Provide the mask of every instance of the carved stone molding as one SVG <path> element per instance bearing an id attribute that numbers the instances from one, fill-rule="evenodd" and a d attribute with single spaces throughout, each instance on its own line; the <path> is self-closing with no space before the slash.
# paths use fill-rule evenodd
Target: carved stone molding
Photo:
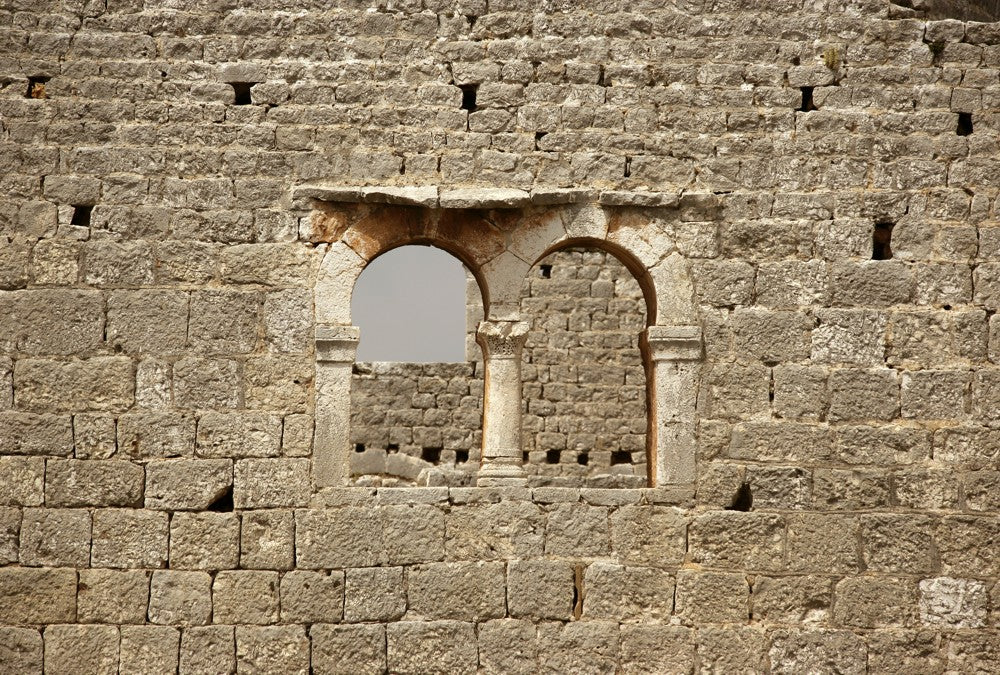
<path id="1" fill-rule="evenodd" d="M 700 360 L 703 354 L 702 331 L 701 326 L 668 326 L 654 325 L 647 328 L 645 332 L 645 339 L 648 345 L 651 361 L 693 361 Z"/>
<path id="2" fill-rule="evenodd" d="M 315 334 L 316 346 L 316 362 L 351 363 L 355 358 L 361 330 L 355 326 L 327 325 L 317 325 Z"/>
<path id="3" fill-rule="evenodd" d="M 527 322 L 519 321 L 482 321 L 479 325 L 477 332 L 477 340 L 483 348 L 485 357 L 499 359 L 509 359 L 520 358 L 530 327 Z"/>

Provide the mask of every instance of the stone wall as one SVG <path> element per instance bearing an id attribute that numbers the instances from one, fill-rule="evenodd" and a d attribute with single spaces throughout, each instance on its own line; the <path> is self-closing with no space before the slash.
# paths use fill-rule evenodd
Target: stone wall
<path id="1" fill-rule="evenodd" d="M 272 672 L 992 672 L 1000 658 L 1000 368 L 1000 163 L 1000 25 L 925 20 L 884 0 L 668 0 L 664 2 L 344 1 L 186 2 L 7 0 L 0 2 L 0 673 Z M 420 209 L 474 214 L 486 253 L 523 213 L 535 218 L 558 198 L 566 224 L 601 234 L 650 270 L 666 260 L 690 285 L 705 349 L 691 386 L 660 405 L 696 404 L 696 484 L 681 488 L 315 487 L 316 316 L 344 298 L 313 297 L 321 261 L 332 250 L 360 258 L 371 240 L 345 237 L 344 212 L 405 235 Z M 434 203 L 420 207 L 365 201 L 365 186 L 480 187 L 531 190 L 515 209 Z M 489 270 L 530 278 L 533 264 L 500 246 Z M 348 207 L 291 198 L 306 183 L 334 185 Z M 475 451 L 466 427 L 427 425 L 442 432 L 440 462 L 450 462 L 449 431 Z M 435 233 L 447 241 L 451 220 L 441 217 Z"/>
<path id="2" fill-rule="evenodd" d="M 524 413 L 523 448 L 526 466 L 534 484 L 571 486 L 638 487 L 646 485 L 646 384 L 638 342 L 645 325 L 645 304 L 641 289 L 629 271 L 610 254 L 595 250 L 577 249 L 550 254 L 537 263 L 524 283 L 520 304 L 522 314 L 532 327 L 523 351 Z M 483 312 L 480 288 L 472 279 L 468 291 L 470 362 L 466 364 L 358 364 L 353 380 L 351 441 L 356 450 L 351 471 L 362 484 L 407 484 L 419 480 L 432 483 L 469 484 L 479 467 L 482 413 L 482 356 L 474 334 Z M 440 469 L 421 478 L 421 470 Z"/>

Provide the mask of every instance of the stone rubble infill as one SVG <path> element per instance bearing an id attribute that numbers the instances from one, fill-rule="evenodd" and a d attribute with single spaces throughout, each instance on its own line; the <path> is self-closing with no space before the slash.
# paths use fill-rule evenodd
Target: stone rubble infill
<path id="1" fill-rule="evenodd" d="M 294 187 L 291 194 L 293 202 L 311 199 L 330 202 L 365 203 L 378 203 L 450 209 L 511 209 L 534 205 L 553 205 L 587 203 L 597 203 L 608 206 L 663 207 L 673 208 L 679 206 L 681 194 L 674 192 L 636 191 L 613 190 L 603 191 L 581 188 L 539 188 L 528 191 L 508 188 L 464 188 L 446 189 L 433 186 L 335 186 L 306 184 Z"/>

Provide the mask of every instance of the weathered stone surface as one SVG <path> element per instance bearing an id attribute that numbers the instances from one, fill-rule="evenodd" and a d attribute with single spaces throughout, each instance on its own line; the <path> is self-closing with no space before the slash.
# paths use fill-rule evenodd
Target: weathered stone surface
<path id="1" fill-rule="evenodd" d="M 240 552 L 240 567 L 248 569 L 269 569 L 282 570 L 291 569 L 294 564 L 294 517 L 292 511 L 266 510 L 243 512 L 242 517 Z"/>
<path id="2" fill-rule="evenodd" d="M 84 506 L 136 506 L 141 503 L 143 484 L 143 469 L 135 464 L 119 460 L 54 460 L 47 463 L 46 478 L 46 504 L 53 506 L 75 507 Z"/>
<path id="3" fill-rule="evenodd" d="M 204 291 L 193 294 L 190 303 L 190 317 L 188 331 L 188 338 L 191 346 L 197 351 L 212 354 L 229 354 L 250 352 L 255 348 L 258 338 L 258 328 L 261 300 L 259 293 L 228 291 Z"/>
<path id="4" fill-rule="evenodd" d="M 749 607 L 750 589 L 745 576 L 733 573 L 703 573 L 683 570 L 677 572 L 677 586 L 675 604 L 675 612 L 685 624 L 746 622 L 749 617 Z"/>
<path id="5" fill-rule="evenodd" d="M 607 509 L 602 507 L 594 507 L 584 504 L 556 504 L 549 513 L 546 528 L 545 554 L 552 556 L 581 555 L 590 557 L 607 555 L 610 551 L 610 535 Z"/>
<path id="6" fill-rule="evenodd" d="M 772 644 L 769 655 L 773 673 L 798 673 L 824 669 L 835 663 L 840 673 L 865 673 L 867 650 L 860 637 L 847 631 L 819 630 L 802 631 L 780 630 L 772 634 Z"/>
<path id="7" fill-rule="evenodd" d="M 151 290 L 112 292 L 108 298 L 108 316 L 107 339 L 110 346 L 128 353 L 140 354 L 165 354 L 182 352 L 187 344 L 189 299 L 187 293 L 178 291 Z"/>
<path id="8" fill-rule="evenodd" d="M 121 357 L 96 356 L 84 360 L 74 361 L 54 361 L 35 359 L 21 359 L 16 362 L 14 371 L 15 405 L 24 410 L 36 412 L 77 411 L 122 411 L 131 406 L 134 400 L 135 380 L 132 360 Z"/>
<path id="9" fill-rule="evenodd" d="M 239 562 L 240 519 L 235 513 L 207 513 L 175 513 L 170 522 L 170 543 L 169 560 L 171 569 L 197 569 L 220 570 L 236 568 Z"/>
<path id="10" fill-rule="evenodd" d="M 237 626 L 236 631 L 236 643 L 237 671 L 262 673 L 308 675 L 310 655 L 309 640 L 302 626 Z"/>
<path id="11" fill-rule="evenodd" d="M 402 674 L 437 673 L 471 674 L 476 672 L 478 660 L 473 624 L 456 621 L 402 621 L 387 624 L 387 663 L 389 671 Z"/>
<path id="12" fill-rule="evenodd" d="M 651 507 L 627 506 L 616 510 L 610 515 L 612 548 L 619 561 L 625 565 L 666 564 L 680 564 L 684 555 L 684 534 L 687 524 L 680 511 L 670 507 Z"/>
<path id="13" fill-rule="evenodd" d="M 3 627 L 0 630 L 0 664 L 3 664 L 4 672 L 37 675 L 41 675 L 43 671 L 43 646 L 42 637 L 38 630 L 29 628 Z"/>
<path id="14" fill-rule="evenodd" d="M 920 598 L 919 603 L 920 619 L 925 625 L 938 626 L 948 626 L 960 628 L 978 628 L 986 624 L 987 596 L 986 587 L 982 581 L 944 577 L 920 580 L 919 586 Z"/>
<path id="15" fill-rule="evenodd" d="M 233 626 L 194 626 L 183 629 L 179 653 L 180 672 L 203 673 L 232 673 L 236 671 L 235 633 Z"/>
<path id="16" fill-rule="evenodd" d="M 311 492 L 311 462 L 307 459 L 286 459 L 242 459 L 235 462 L 233 489 L 234 502 L 237 508 L 282 508 L 307 506 Z"/>
<path id="17" fill-rule="evenodd" d="M 509 616 L 516 618 L 567 620 L 572 616 L 574 608 L 574 568 L 568 563 L 552 561 L 511 561 L 507 567 L 507 605 Z"/>
<path id="18" fill-rule="evenodd" d="M 280 613 L 282 622 L 295 623 L 338 623 L 344 616 L 344 573 L 338 571 L 330 572 L 292 571 L 282 576 L 280 584 Z"/>
<path id="19" fill-rule="evenodd" d="M 213 604 L 213 622 L 223 624 L 266 624 L 277 623 L 279 612 L 279 577 L 277 572 L 232 570 L 219 572 L 215 576 L 212 590 Z"/>
<path id="20" fill-rule="evenodd" d="M 732 511 L 711 513 L 697 518 L 692 522 L 689 532 L 689 544 L 692 560 L 706 567 L 717 568 L 739 568 L 765 570 L 777 570 L 783 567 L 785 530 L 785 523 L 781 517 L 773 515 Z"/>
<path id="21" fill-rule="evenodd" d="M 0 457 L 0 505 L 7 506 L 40 506 L 44 499 L 44 479 L 45 463 L 42 458 L 18 457 Z"/>
<path id="22" fill-rule="evenodd" d="M 210 622 L 212 614 L 212 598 L 211 594 L 212 578 L 207 572 L 158 570 L 152 573 L 148 614 L 150 622 L 158 624 L 189 626 L 201 626 Z"/>
<path id="23" fill-rule="evenodd" d="M 377 675 L 386 671 L 385 627 L 381 625 L 339 625 L 317 624 L 309 629 L 312 647 L 312 669 L 317 673 L 352 675 Z"/>
<path id="24" fill-rule="evenodd" d="M 233 462 L 227 459 L 207 460 L 193 460 L 177 459 L 175 460 L 150 462 L 146 465 L 145 474 L 146 481 L 144 495 L 146 508 L 170 510 L 199 510 L 206 509 L 229 492 L 232 488 Z"/>
<path id="25" fill-rule="evenodd" d="M 166 412 L 144 412 L 142 413 L 127 413 L 118 418 L 118 454 L 123 457 L 134 459 L 168 458 L 194 455 L 195 417 L 189 414 Z"/>
<path id="26" fill-rule="evenodd" d="M 120 671 L 145 675 L 169 675 L 177 671 L 180 639 L 180 632 L 175 628 L 163 626 L 122 626 L 121 631 L 120 654 Z"/>
<path id="27" fill-rule="evenodd" d="M 232 360 L 219 359 L 185 358 L 176 362 L 173 367 L 174 393 L 174 404 L 181 408 L 212 409 L 233 409 L 238 407 L 241 397 L 241 383 L 238 363 Z"/>
<path id="28" fill-rule="evenodd" d="M 34 414 L 10 411 L 2 411 L 0 415 L 0 451 L 5 455 L 14 454 L 67 456 L 73 452 L 73 435 L 70 416 L 48 414 Z"/>
<path id="29" fill-rule="evenodd" d="M 135 624 L 145 622 L 149 603 L 150 573 L 142 570 L 83 569 L 79 573 L 79 584 L 77 600 L 77 619 L 82 623 Z"/>
<path id="30" fill-rule="evenodd" d="M 65 622 L 73 622 L 76 617 L 76 597 L 77 575 L 74 570 L 65 569 L 5 567 L 0 569 L 0 621 L 9 624 L 45 624 Z"/>
<path id="31" fill-rule="evenodd" d="M 17 508 L 0 507 L 0 563 L 4 564 L 17 563 L 19 555 L 19 539 L 21 519 L 21 511 Z"/>
<path id="32" fill-rule="evenodd" d="M 620 622 L 651 622 L 668 620 L 673 611 L 675 586 L 674 577 L 668 570 L 640 567 L 629 567 L 604 563 L 593 563 L 586 568 L 583 579 L 584 596 L 582 609 L 584 618 L 610 620 Z"/>
<path id="33" fill-rule="evenodd" d="M 84 672 L 99 675 L 117 675 L 119 666 L 119 629 L 113 626 L 85 625 L 56 625 L 46 627 L 44 634 L 44 656 L 47 672 Z"/>
<path id="34" fill-rule="evenodd" d="M 538 654 L 537 633 L 535 625 L 526 620 L 498 619 L 479 624 L 478 632 L 478 646 L 480 666 L 488 673 L 530 672 L 538 668 Z"/>
<path id="35" fill-rule="evenodd" d="M 683 627 L 656 625 L 633 625 L 621 627 L 621 656 L 622 672 L 629 673 L 671 672 L 690 672 L 691 665 L 695 658 L 695 642 L 694 631 Z"/>
<path id="36" fill-rule="evenodd" d="M 406 611 L 407 605 L 403 571 L 402 567 L 371 567 L 350 569 L 346 571 L 346 581 L 344 595 L 344 620 L 351 622 L 376 621 L 390 621 L 400 619 Z"/>
<path id="37" fill-rule="evenodd" d="M 848 627 L 874 628 L 879 627 L 910 627 L 917 619 L 917 590 L 912 580 L 881 577 L 855 577 L 842 580 L 836 586 L 836 601 L 834 617 L 838 624 Z"/>
<path id="38" fill-rule="evenodd" d="M 79 509 L 57 509 L 29 508 L 24 510 L 20 534 L 20 561 L 22 565 L 31 566 L 66 567 L 87 567 L 90 563 L 91 517 L 87 510 Z"/>
<path id="39" fill-rule="evenodd" d="M 615 623 L 593 621 L 592 622 L 542 623 L 538 628 L 539 662 L 547 672 L 568 672 L 611 673 L 615 672 L 619 654 L 619 632 Z"/>
<path id="40" fill-rule="evenodd" d="M 760 672 L 765 670 L 768 642 L 766 635 L 762 630 L 751 627 L 717 627 L 708 626 L 697 629 L 697 650 L 702 667 L 717 672 Z"/>
<path id="41" fill-rule="evenodd" d="M 78 459 L 104 459 L 113 458 L 118 451 L 116 420 L 113 416 L 106 414 L 79 413 L 72 416 L 74 456 Z"/>
<path id="42" fill-rule="evenodd" d="M 93 565 L 116 568 L 159 568 L 165 566 L 168 558 L 168 515 L 162 512 L 125 509 L 96 510 L 93 519 L 93 544 L 91 558 Z"/>

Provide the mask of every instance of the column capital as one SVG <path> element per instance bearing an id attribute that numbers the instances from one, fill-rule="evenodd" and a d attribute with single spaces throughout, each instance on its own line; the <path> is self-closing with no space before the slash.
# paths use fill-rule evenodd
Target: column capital
<path id="1" fill-rule="evenodd" d="M 693 361 L 702 359 L 702 330 L 700 326 L 693 326 L 687 325 L 679 326 L 654 325 L 647 328 L 644 333 L 644 337 L 647 343 L 651 360 L 655 362 L 662 361 Z"/>
<path id="2" fill-rule="evenodd" d="M 360 330 L 355 326 L 318 324 L 315 331 L 316 361 L 320 362 L 349 363 L 355 360 Z"/>
<path id="3" fill-rule="evenodd" d="M 530 328 L 529 323 L 522 321 L 494 321 L 486 320 L 479 323 L 477 331 L 477 341 L 483 348 L 485 358 L 502 359 L 519 359 Z"/>

